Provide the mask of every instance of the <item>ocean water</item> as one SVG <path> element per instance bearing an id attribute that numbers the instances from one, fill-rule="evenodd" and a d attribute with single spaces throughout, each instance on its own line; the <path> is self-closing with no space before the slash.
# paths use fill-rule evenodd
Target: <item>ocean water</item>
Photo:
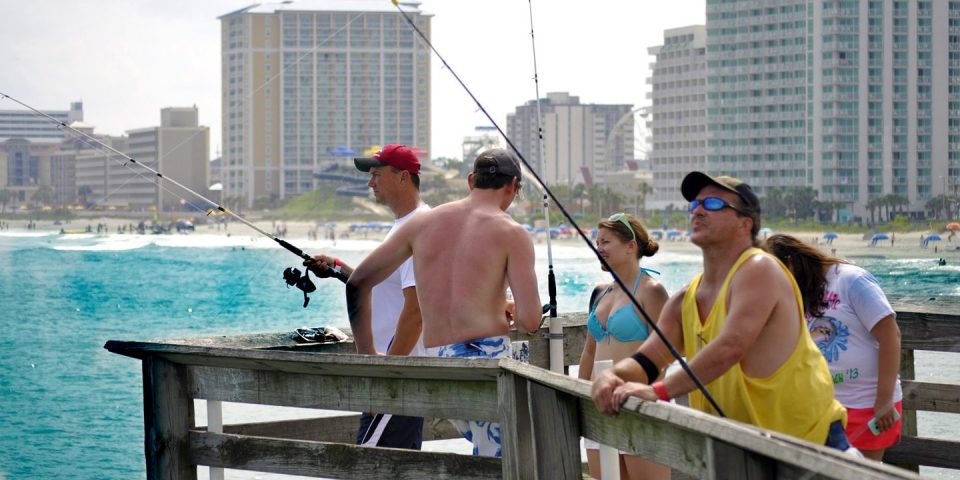
<path id="1" fill-rule="evenodd" d="M 144 478 L 142 395 L 140 361 L 108 353 L 102 347 L 107 340 L 141 340 L 287 331 L 306 325 L 347 326 L 342 286 L 337 280 L 318 280 L 309 308 L 303 309 L 300 291 L 287 287 L 282 279 L 283 268 L 301 265 L 297 258 L 268 239 L 246 235 L 226 236 L 203 234 L 161 236 L 119 235 L 61 235 L 41 232 L 5 231 L 0 232 L 0 415 L 0 479 L 68 478 L 87 479 L 125 479 Z M 856 262 L 872 270 L 891 297 L 960 306 L 960 266 L 933 267 L 930 260 L 861 259 Z M 555 245 L 553 249 L 560 313 L 584 311 L 593 285 L 608 279 L 586 246 Z M 683 286 L 700 267 L 700 255 L 663 252 L 643 264 L 661 272 L 660 279 L 671 293 Z M 309 253 L 327 252 L 355 265 L 378 242 L 361 240 L 311 241 L 291 240 Z M 933 381 L 960 383 L 955 355 L 920 353 L 917 377 Z M 921 435 L 956 439 L 960 421 L 948 415 L 946 420 L 921 415 Z M 537 245 L 539 278 L 547 278 L 546 246 Z M 954 473 L 929 469 L 923 473 L 944 478 L 957 478 Z M 546 284 L 541 282 L 541 296 L 546 301 Z"/>

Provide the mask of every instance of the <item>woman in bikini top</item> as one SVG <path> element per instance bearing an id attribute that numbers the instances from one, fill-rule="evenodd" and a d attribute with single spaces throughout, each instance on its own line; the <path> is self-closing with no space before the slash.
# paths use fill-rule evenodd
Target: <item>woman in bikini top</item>
<path id="1" fill-rule="evenodd" d="M 596 361 L 611 360 L 615 363 L 633 354 L 648 336 L 650 329 L 629 298 L 615 283 L 596 287 L 591 299 L 587 324 L 588 332 L 579 367 L 579 379 L 592 380 Z M 627 286 L 632 285 L 632 294 L 655 323 L 668 296 L 664 287 L 649 274 L 657 272 L 639 267 L 641 257 L 654 255 L 659 248 L 639 221 L 630 214 L 618 213 L 599 223 L 596 242 L 597 250 L 611 268 Z M 621 455 L 621 478 L 669 478 L 669 469 L 635 456 Z M 598 449 L 588 441 L 587 452 L 590 475 L 600 479 Z"/>

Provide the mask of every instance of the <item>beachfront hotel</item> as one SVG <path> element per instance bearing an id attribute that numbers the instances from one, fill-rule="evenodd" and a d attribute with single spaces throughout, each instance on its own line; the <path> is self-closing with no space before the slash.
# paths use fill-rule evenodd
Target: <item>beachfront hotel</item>
<path id="1" fill-rule="evenodd" d="M 339 155 L 347 156 L 390 143 L 401 143 L 430 151 L 430 52 L 392 3 L 374 0 L 304 0 L 293 3 L 259 4 L 220 16 L 222 35 L 222 166 L 223 198 L 249 207 L 259 199 L 281 199 L 316 188 L 315 172 L 337 160 Z M 419 10 L 417 3 L 399 3 L 401 7 L 429 38 L 431 16 Z"/>
<path id="2" fill-rule="evenodd" d="M 702 26 L 689 26 L 664 31 L 664 45 L 650 47 L 647 52 L 656 58 L 651 65 L 650 90 L 648 95 L 651 100 L 651 117 L 648 121 L 653 140 L 649 156 L 654 193 L 647 203 L 648 207 L 659 209 L 671 204 L 680 206 L 686 204 L 679 190 L 682 180 L 689 171 L 706 171 L 706 132 L 707 126 L 706 90 L 707 74 L 706 49 L 706 28 Z"/>
<path id="3" fill-rule="evenodd" d="M 602 183 L 608 175 L 626 170 L 628 165 L 634 161 L 634 107 L 628 104 L 581 104 L 579 97 L 565 92 L 552 92 L 540 101 L 541 123 L 544 139 L 544 152 L 542 165 L 540 159 L 540 146 L 537 117 L 537 100 L 531 100 L 515 109 L 507 118 L 507 136 L 513 140 L 516 147 L 532 165 L 536 166 L 538 175 L 549 185 L 566 185 Z"/>
<path id="4" fill-rule="evenodd" d="M 839 222 L 853 215 L 870 218 L 865 205 L 871 200 L 891 193 L 908 199 L 910 215 L 923 215 L 926 202 L 938 195 L 955 193 L 960 171 L 960 1 L 900 0 L 763 1 L 759 0 L 707 0 L 707 171 L 732 174 L 752 184 L 762 196 L 770 189 L 811 186 L 819 192 L 818 200 L 840 202 Z"/>
<path id="5" fill-rule="evenodd" d="M 157 126 L 127 130 L 125 136 L 96 136 L 100 140 L 126 155 L 201 194 L 207 195 L 209 168 L 209 127 L 198 125 L 198 109 L 194 107 L 170 107 L 161 109 L 161 124 Z M 161 211 L 192 210 L 203 210 L 210 205 L 198 204 L 190 209 L 182 198 L 192 198 L 188 193 L 165 181 L 158 182 L 156 176 L 140 167 L 129 165 L 124 157 L 106 149 L 92 148 L 76 152 L 76 191 L 84 187 L 89 189 L 88 201 L 103 207 L 147 211 L 156 208 Z M 91 126 L 87 134 L 94 135 Z"/>

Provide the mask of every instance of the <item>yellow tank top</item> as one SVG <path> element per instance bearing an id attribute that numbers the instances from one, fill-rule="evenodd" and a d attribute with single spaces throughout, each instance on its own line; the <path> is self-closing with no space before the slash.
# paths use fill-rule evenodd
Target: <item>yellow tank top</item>
<path id="1" fill-rule="evenodd" d="M 720 407 L 729 418 L 797 437 L 822 445 L 826 441 L 830 424 L 838 419 L 846 423 L 846 410 L 834 397 L 833 385 L 825 359 L 812 340 L 805 325 L 798 326 L 801 333 L 792 354 L 773 374 L 765 378 L 755 378 L 744 375 L 739 363 L 706 386 Z M 701 349 L 718 335 L 724 325 L 727 314 L 727 289 L 734 274 L 747 259 L 754 255 L 768 255 L 760 249 L 750 248 L 743 253 L 732 267 L 718 293 L 712 309 L 702 325 L 696 302 L 696 292 L 702 277 L 702 272 L 690 284 L 683 299 L 682 316 L 685 354 L 688 359 L 694 358 Z M 699 390 L 689 393 L 691 407 L 713 414 L 717 413 Z M 782 263 L 778 262 L 789 278 L 797 301 L 798 321 L 804 323 L 801 294 L 793 277 Z"/>

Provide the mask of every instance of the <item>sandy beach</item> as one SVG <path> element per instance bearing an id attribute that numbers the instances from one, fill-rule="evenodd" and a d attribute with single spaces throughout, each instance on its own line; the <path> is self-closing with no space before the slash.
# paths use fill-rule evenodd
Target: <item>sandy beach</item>
<path id="1" fill-rule="evenodd" d="M 951 240 L 947 232 L 938 232 L 942 240 L 923 245 L 921 238 L 930 235 L 929 231 L 892 234 L 892 240 L 883 240 L 872 245 L 869 234 L 840 233 L 832 242 L 823 238 L 824 232 L 792 231 L 782 231 L 842 258 L 928 258 L 934 261 L 942 258 L 950 264 L 960 263 L 960 234 Z M 370 221 L 338 222 L 332 228 L 324 222 L 294 221 L 273 221 L 255 220 L 251 222 L 265 232 L 276 235 L 294 243 L 298 240 L 327 239 L 331 232 L 339 239 L 382 240 L 388 228 L 375 229 L 365 228 L 350 229 L 352 224 L 365 225 Z M 88 225 L 95 234 L 99 223 L 107 226 L 103 233 L 119 233 L 120 228 L 135 226 L 138 221 L 122 218 L 101 218 L 74 219 L 68 223 L 57 224 L 49 220 L 33 221 L 36 230 L 53 232 L 85 230 Z M 196 225 L 194 233 L 221 235 L 238 235 L 254 237 L 261 235 L 248 226 L 234 220 L 226 224 L 212 222 L 205 225 Z M 660 248 L 664 251 L 694 253 L 699 249 L 687 240 L 660 240 Z M 557 245 L 575 246 L 584 243 L 580 237 L 574 237 L 554 239 Z M 12 229 L 26 229 L 28 220 L 6 220 Z M 535 243 L 546 243 L 545 235 L 541 234 L 534 236 Z M 378 222 L 388 226 L 390 222 Z"/>
<path id="2" fill-rule="evenodd" d="M 794 231 L 774 232 L 787 233 L 842 258 L 928 258 L 935 260 L 942 258 L 950 264 L 960 263 L 960 234 L 951 240 L 947 232 L 939 232 L 941 240 L 923 245 L 921 238 L 929 235 L 930 231 L 918 231 L 892 234 L 892 240 L 882 240 L 873 245 L 870 235 L 843 233 L 831 241 L 823 238 L 824 232 Z M 291 241 L 295 244 L 297 240 L 326 239 L 332 232 L 336 239 L 382 240 L 388 228 L 375 229 L 365 228 L 350 229 L 352 224 L 363 225 L 370 223 L 366 221 L 348 222 L 338 222 L 332 227 L 322 222 L 252 220 L 251 222 L 263 231 Z M 49 220 L 33 221 L 36 230 L 53 232 L 85 230 L 88 225 L 95 234 L 99 223 L 106 225 L 104 233 L 119 234 L 120 228 L 134 226 L 138 221 L 122 218 L 81 218 L 58 224 Z M 213 222 L 195 226 L 194 233 L 207 234 L 256 237 L 261 235 L 248 226 L 234 220 L 225 224 Z M 685 240 L 663 240 L 659 242 L 663 251 L 695 253 L 699 248 Z M 575 246 L 584 242 L 581 238 L 575 236 L 553 240 L 558 245 Z M 11 229 L 27 229 L 28 220 L 6 220 Z M 535 243 L 546 243 L 545 236 L 541 234 L 534 236 Z M 388 226 L 386 221 L 378 223 Z"/>

